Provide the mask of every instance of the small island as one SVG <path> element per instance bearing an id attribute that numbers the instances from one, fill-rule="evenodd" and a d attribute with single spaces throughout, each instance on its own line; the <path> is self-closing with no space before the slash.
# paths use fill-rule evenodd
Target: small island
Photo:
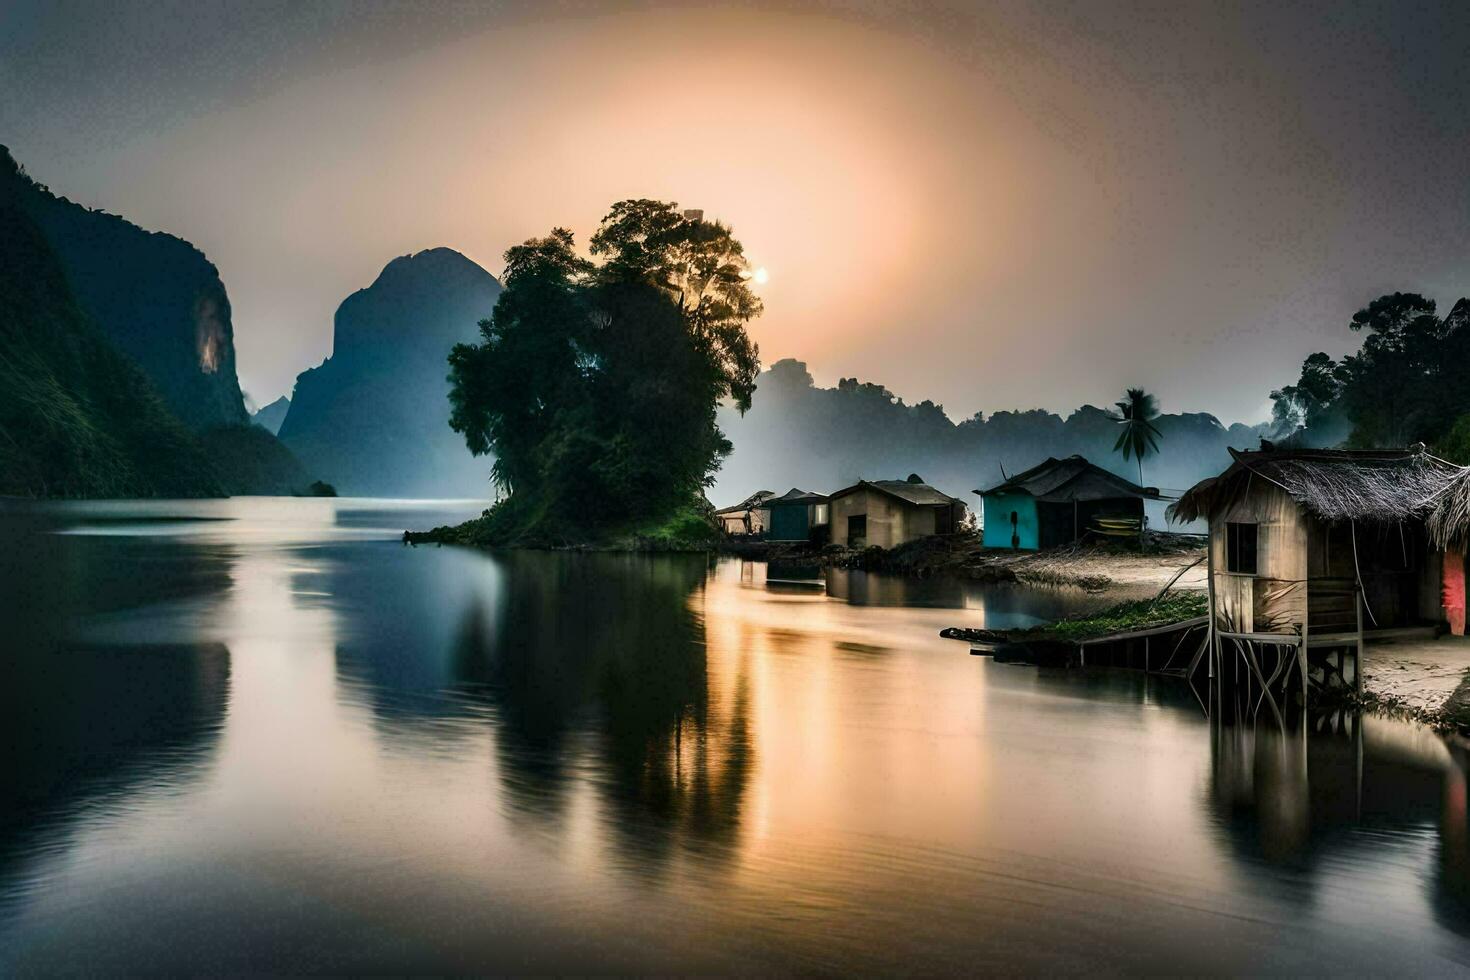
<path id="1" fill-rule="evenodd" d="M 490 318 L 480 323 L 481 343 L 456 345 L 450 355 L 451 425 L 476 455 L 494 454 L 491 478 L 504 497 L 475 521 L 404 535 L 409 543 L 453 543 L 479 547 L 600 548 L 630 550 L 705 550 L 718 540 L 705 492 L 731 445 L 716 423 L 716 408 L 725 399 L 743 411 L 750 407 L 760 355 L 744 326 L 762 311 L 741 244 L 728 226 L 667 202 L 628 199 L 614 205 L 590 240 L 590 258 L 579 253 L 571 231 L 561 228 L 506 251 L 503 291 Z"/>

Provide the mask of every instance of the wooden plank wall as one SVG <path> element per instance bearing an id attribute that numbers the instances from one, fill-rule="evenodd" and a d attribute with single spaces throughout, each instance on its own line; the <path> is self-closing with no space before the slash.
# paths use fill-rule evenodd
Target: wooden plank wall
<path id="1" fill-rule="evenodd" d="M 1210 543 L 1215 580 L 1217 629 L 1234 632 L 1297 632 L 1307 621 L 1307 519 L 1289 495 L 1268 481 L 1254 478 L 1246 496 L 1211 521 Z M 1232 522 L 1258 524 L 1257 574 L 1251 576 L 1227 571 L 1226 524 Z"/>

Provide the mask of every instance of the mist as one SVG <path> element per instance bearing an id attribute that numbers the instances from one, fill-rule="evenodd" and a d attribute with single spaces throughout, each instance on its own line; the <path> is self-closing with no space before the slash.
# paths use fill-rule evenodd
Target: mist
<path id="1" fill-rule="evenodd" d="M 954 420 L 932 400 L 909 405 L 880 384 L 844 378 L 833 388 L 817 387 L 804 362 L 784 358 L 761 374 L 751 410 L 742 416 L 728 406 L 720 411 L 720 426 L 735 447 L 719 472 L 710 496 L 717 506 L 732 504 L 761 489 L 782 493 L 793 487 L 827 493 L 864 479 L 902 479 L 915 472 L 930 484 L 965 501 L 973 510 L 979 499 L 972 491 L 987 488 L 1050 457 L 1078 454 L 1131 481 L 1140 481 L 1138 464 L 1114 451 L 1119 429 L 1106 409 L 1085 404 L 1064 416 L 1040 409 L 1001 411 Z M 1229 449 L 1255 449 L 1269 428 L 1265 425 L 1226 424 L 1207 413 L 1162 414 L 1155 422 L 1161 434 L 1158 453 L 1144 459 L 1142 481 L 1170 496 L 1224 469 L 1230 462 Z M 1164 527 L 1163 504 L 1149 504 L 1150 526 Z"/>

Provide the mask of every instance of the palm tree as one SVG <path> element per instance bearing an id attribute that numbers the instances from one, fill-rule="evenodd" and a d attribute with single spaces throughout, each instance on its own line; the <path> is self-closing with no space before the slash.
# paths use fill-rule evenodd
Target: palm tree
<path id="1" fill-rule="evenodd" d="M 1113 450 L 1123 452 L 1125 461 L 1132 457 L 1136 458 L 1139 471 L 1139 484 L 1143 485 L 1142 461 L 1145 455 L 1158 451 L 1158 440 L 1161 435 L 1152 420 L 1158 417 L 1159 413 L 1155 397 L 1140 388 L 1128 388 L 1124 399 L 1116 403 L 1118 412 L 1110 416 L 1121 425 L 1122 430 Z"/>

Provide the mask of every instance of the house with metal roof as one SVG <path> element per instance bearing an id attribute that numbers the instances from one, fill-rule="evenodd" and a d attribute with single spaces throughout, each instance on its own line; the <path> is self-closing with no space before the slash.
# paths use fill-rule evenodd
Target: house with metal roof
<path id="1" fill-rule="evenodd" d="M 769 514 L 765 508 L 766 503 L 775 496 L 774 492 L 767 490 L 761 490 L 737 504 L 715 511 L 715 517 L 720 527 L 726 534 L 734 536 L 750 536 L 762 534 L 766 529 Z"/>
<path id="2" fill-rule="evenodd" d="M 824 494 L 793 488 L 786 493 L 766 500 L 764 505 L 769 515 L 766 537 L 769 541 L 805 542 L 811 540 L 814 531 L 828 524 L 828 497 Z"/>
<path id="3" fill-rule="evenodd" d="M 1060 546 L 1089 537 L 1137 535 L 1143 526 L 1145 500 L 1161 500 L 1157 488 L 1141 487 L 1076 455 L 1062 459 L 1051 458 L 986 490 L 974 490 L 983 500 L 983 542 L 986 547 L 1034 550 Z"/>
<path id="4" fill-rule="evenodd" d="M 833 542 L 855 548 L 872 547 L 891 548 L 929 535 L 953 533 L 964 518 L 965 503 L 928 485 L 915 473 L 906 480 L 861 481 L 829 495 L 829 510 Z"/>

